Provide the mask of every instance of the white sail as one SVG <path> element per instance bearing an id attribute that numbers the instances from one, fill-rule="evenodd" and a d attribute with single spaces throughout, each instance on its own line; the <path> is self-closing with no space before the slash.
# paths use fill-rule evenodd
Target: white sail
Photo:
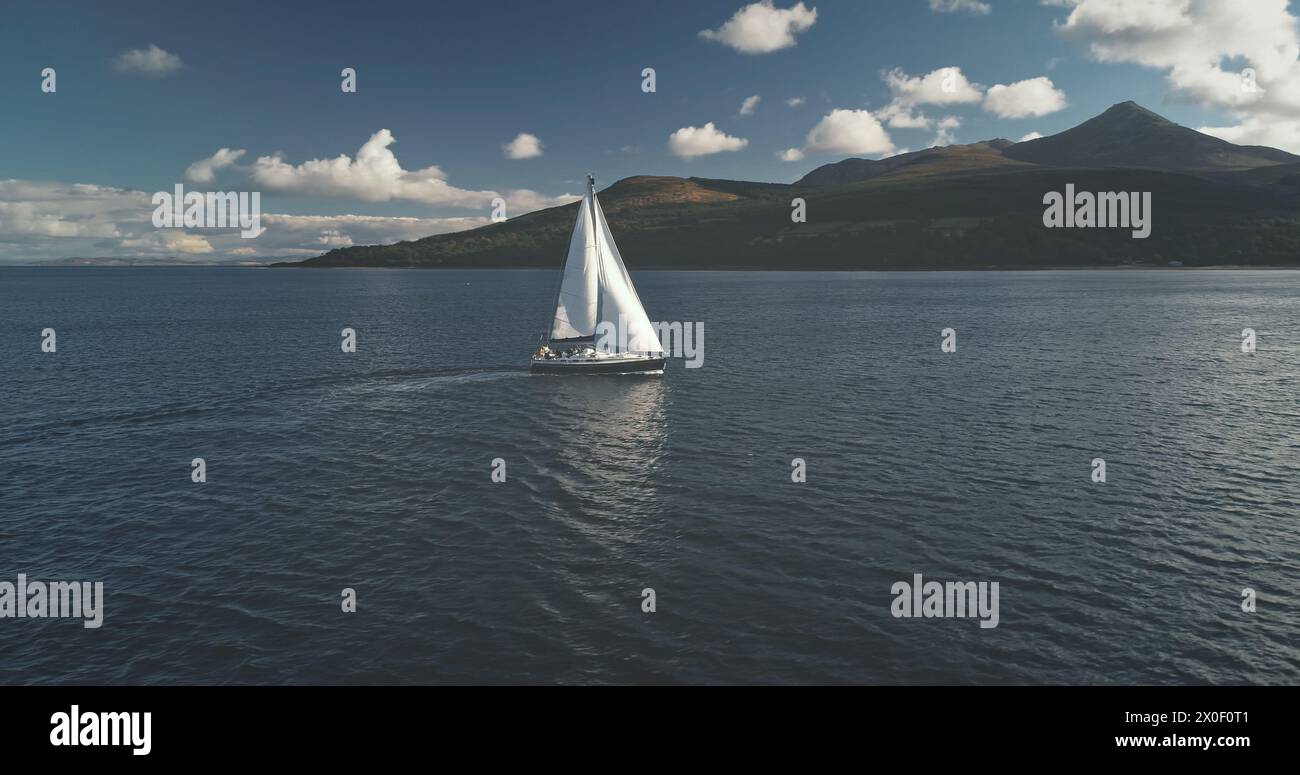
<path id="1" fill-rule="evenodd" d="M 663 350 L 656 331 L 652 326 L 635 290 L 598 202 L 593 193 L 588 196 L 592 202 L 597 233 L 600 264 L 598 320 L 596 324 L 609 323 L 600 330 L 617 332 L 607 338 L 604 349 L 611 352 L 662 354 Z"/>
<path id="2" fill-rule="evenodd" d="M 594 222 L 590 196 L 583 199 L 580 205 L 563 271 L 561 284 L 549 338 L 553 341 L 594 336 L 597 323 L 600 263 L 598 259 L 598 232 Z"/>

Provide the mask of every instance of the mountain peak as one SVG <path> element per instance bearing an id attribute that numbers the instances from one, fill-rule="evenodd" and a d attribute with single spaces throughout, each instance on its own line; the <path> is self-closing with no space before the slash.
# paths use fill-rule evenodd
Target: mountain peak
<path id="1" fill-rule="evenodd" d="M 1119 167 L 1190 171 L 1246 169 L 1300 161 L 1299 157 L 1271 148 L 1239 146 L 1177 124 L 1131 100 L 1114 105 L 1099 115 L 1059 134 L 1019 143 L 1003 151 L 1009 158 L 1046 166 L 1085 167 Z"/>
<path id="2" fill-rule="evenodd" d="M 1176 126 L 1173 122 L 1131 100 L 1114 104 L 1104 112 L 1095 117 L 1090 121 L 1129 121 L 1146 122 L 1163 125 Z"/>
<path id="3" fill-rule="evenodd" d="M 860 183 L 887 175 L 891 177 L 979 172 L 1027 164 L 1052 167 L 1157 169 L 1184 172 L 1218 172 L 1252 169 L 1300 162 L 1300 157 L 1269 147 L 1239 146 L 1179 125 L 1131 100 L 1117 103 L 1098 115 L 1060 134 L 1017 143 L 998 138 L 970 144 L 931 148 L 877 160 L 851 158 L 817 167 L 798 181 L 799 185 L 830 186 Z"/>

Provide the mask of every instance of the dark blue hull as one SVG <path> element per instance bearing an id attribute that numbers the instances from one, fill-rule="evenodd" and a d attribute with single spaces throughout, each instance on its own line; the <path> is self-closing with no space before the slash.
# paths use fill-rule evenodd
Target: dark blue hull
<path id="1" fill-rule="evenodd" d="M 663 371 L 666 358 L 654 358 L 619 361 L 612 363 L 586 362 L 565 362 L 558 359 L 550 361 L 533 361 L 530 368 L 531 373 L 564 374 L 625 374 Z"/>

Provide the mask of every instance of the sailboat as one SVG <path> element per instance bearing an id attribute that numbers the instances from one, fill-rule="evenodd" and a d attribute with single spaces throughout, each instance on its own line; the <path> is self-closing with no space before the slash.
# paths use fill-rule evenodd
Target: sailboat
<path id="1" fill-rule="evenodd" d="M 552 318 L 542 336 L 542 344 L 532 357 L 530 370 L 535 373 L 584 374 L 663 373 L 665 354 L 655 329 L 651 324 L 628 274 L 596 196 L 594 178 L 589 175 L 586 195 L 580 204 L 567 255 L 562 270 Z"/>

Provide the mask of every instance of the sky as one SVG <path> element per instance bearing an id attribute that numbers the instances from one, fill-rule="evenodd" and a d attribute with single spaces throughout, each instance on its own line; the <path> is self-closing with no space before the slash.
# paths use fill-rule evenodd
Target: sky
<path id="1" fill-rule="evenodd" d="M 791 182 L 824 163 L 1000 137 L 1015 140 L 1064 130 L 1128 99 L 1181 123 L 1234 141 L 1300 150 L 1300 10 L 1281 0 L 765 0 L 416 2 L 38 2 L 15 0 L 0 8 L 0 263 L 30 263 L 69 257 L 169 257 L 197 261 L 309 257 L 335 247 L 392 242 L 487 224 L 499 197 L 509 217 L 574 199 L 591 172 L 601 186 L 642 174 Z M 159 229 L 152 224 L 153 194 L 182 184 L 188 190 L 260 192 L 263 233 L 251 240 L 230 229 Z M 355 70 L 355 91 L 342 90 L 344 68 Z M 654 90 L 646 90 L 645 68 L 654 68 Z"/>

